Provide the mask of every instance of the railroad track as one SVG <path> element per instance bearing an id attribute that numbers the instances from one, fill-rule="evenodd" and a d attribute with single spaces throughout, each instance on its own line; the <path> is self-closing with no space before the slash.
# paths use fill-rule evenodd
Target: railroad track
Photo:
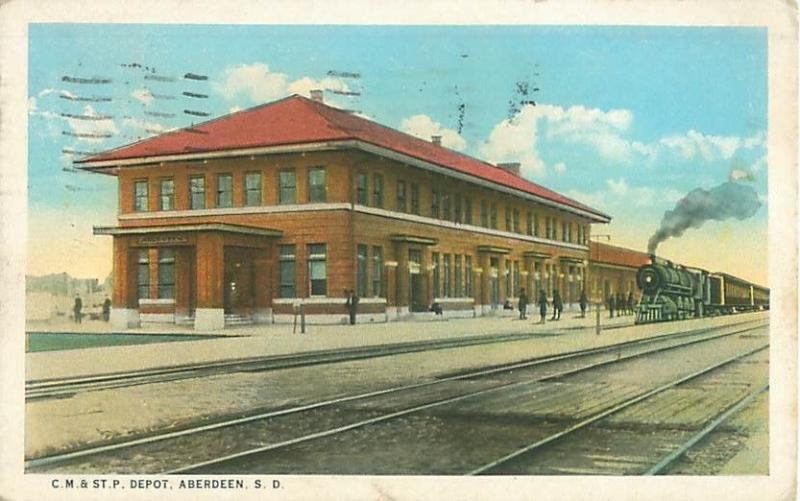
<path id="1" fill-rule="evenodd" d="M 419 352 L 517 341 L 564 334 L 541 333 L 488 335 L 446 340 L 432 340 L 417 342 L 390 344 L 332 350 L 322 350 L 310 353 L 257 357 L 219 362 L 187 365 L 82 377 L 34 380 L 26 382 L 25 391 L 26 401 L 31 401 L 56 398 L 67 398 L 79 393 L 119 388 L 146 384 L 159 383 L 240 372 L 255 372 L 351 361 Z M 657 339 L 668 336 L 689 336 L 711 330 L 704 328 L 677 334 L 669 334 L 650 338 Z M 747 325 L 753 323 L 762 323 L 762 320 L 752 320 L 737 325 Z"/>
<path id="2" fill-rule="evenodd" d="M 497 375 L 541 368 L 545 373 L 532 379 L 528 378 L 510 383 L 494 384 L 490 381 L 475 391 L 459 392 L 453 395 L 423 395 L 424 402 L 398 411 L 376 414 L 364 419 L 343 423 L 320 430 L 310 430 L 293 438 L 216 456 L 202 461 L 150 471 L 150 473 L 187 473 L 207 471 L 219 465 L 321 439 L 437 408 L 453 403 L 504 391 L 536 382 L 556 379 L 628 360 L 746 333 L 764 327 L 765 323 L 747 328 L 737 325 L 642 340 L 591 350 L 587 350 L 458 374 L 434 380 L 338 398 L 287 409 L 278 410 L 110 444 L 26 460 L 26 471 L 39 471 L 96 461 L 100 464 L 108 462 L 108 456 L 134 454 L 140 461 L 143 456 L 141 449 L 155 446 L 158 450 L 156 455 L 182 454 L 168 445 L 183 440 L 183 445 L 191 449 L 193 441 L 207 434 L 222 433 L 239 427 L 244 429 L 240 434 L 248 435 L 247 426 L 261 426 L 272 420 L 286 418 L 293 420 L 293 427 L 297 427 L 297 416 L 327 410 L 334 413 L 343 404 L 396 396 L 406 392 L 425 393 L 436 387 L 444 388 L 457 382 L 477 381 Z"/>

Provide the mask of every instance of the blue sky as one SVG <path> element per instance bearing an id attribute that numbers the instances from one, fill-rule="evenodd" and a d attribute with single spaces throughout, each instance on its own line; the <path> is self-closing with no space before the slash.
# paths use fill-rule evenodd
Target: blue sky
<path id="1" fill-rule="evenodd" d="M 91 224 L 113 224 L 116 211 L 115 178 L 64 171 L 72 158 L 62 150 L 99 151 L 202 119 L 182 113 L 188 108 L 216 116 L 317 87 L 362 92 L 360 97 L 346 97 L 326 92 L 326 101 L 360 112 L 373 120 L 424 137 L 441 133 L 447 146 L 490 161 L 522 161 L 525 177 L 611 213 L 614 223 L 593 228 L 595 233 L 610 234 L 612 243 L 643 249 L 665 211 L 694 187 L 711 188 L 731 178 L 754 187 L 765 203 L 751 220 L 714 222 L 663 244 L 659 252 L 676 259 L 766 283 L 766 256 L 766 242 L 767 186 L 766 141 L 767 119 L 766 30 L 757 28 L 702 28 L 507 26 L 458 27 L 252 26 L 38 24 L 30 25 L 29 64 L 29 271 L 36 274 L 66 270 L 76 275 L 104 277 L 110 270 L 110 240 L 91 236 Z M 63 76 L 111 78 L 111 84 L 80 84 L 61 81 Z M 41 251 L 40 241 L 55 232 L 59 234 L 55 255 Z M 112 102 L 77 102 L 61 96 L 111 96 Z M 67 120 L 61 113 L 111 117 L 103 120 Z M 81 138 L 63 133 L 109 133 L 109 138 Z M 182 79 L 186 72 L 208 75 L 207 82 Z M 327 75 L 330 70 L 361 74 L 357 79 Z M 145 74 L 177 78 L 174 83 L 145 79 Z M 184 97 L 183 91 L 209 95 L 207 99 Z M 134 62 L 155 71 L 127 66 Z M 733 247 L 752 256 L 745 260 Z M 152 96 L 177 96 L 170 101 Z"/>

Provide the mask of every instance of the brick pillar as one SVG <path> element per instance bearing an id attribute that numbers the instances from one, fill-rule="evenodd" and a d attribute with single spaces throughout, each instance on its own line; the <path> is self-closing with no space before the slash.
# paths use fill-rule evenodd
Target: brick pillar
<path id="1" fill-rule="evenodd" d="M 272 270 L 276 263 L 274 245 L 267 249 L 259 249 L 255 250 L 256 255 L 253 260 L 254 291 L 253 312 L 252 318 L 255 323 L 270 323 L 272 316 L 272 297 L 273 293 L 272 282 Z"/>
<path id="2" fill-rule="evenodd" d="M 195 313 L 195 330 L 209 330 L 220 329 L 224 327 L 224 295 L 223 291 L 224 283 L 224 254 L 223 237 L 220 233 L 211 232 L 198 234 L 196 252 L 196 279 L 197 305 Z"/>
<path id="3" fill-rule="evenodd" d="M 191 315 L 192 303 L 192 284 L 195 272 L 193 264 L 193 253 L 191 247 L 178 247 L 176 250 L 176 268 L 175 313 L 176 317 L 187 317 Z"/>
<path id="4" fill-rule="evenodd" d="M 138 308 L 136 273 L 137 251 L 130 248 L 130 237 L 122 236 L 115 236 L 113 242 L 113 272 L 114 288 L 112 296 L 112 310 L 109 318 L 113 329 L 124 329 L 138 327 L 140 323 Z"/>

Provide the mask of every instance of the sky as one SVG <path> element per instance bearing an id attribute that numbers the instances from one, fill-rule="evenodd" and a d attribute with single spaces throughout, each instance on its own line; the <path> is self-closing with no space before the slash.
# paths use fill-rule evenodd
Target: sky
<path id="1" fill-rule="evenodd" d="M 74 276 L 105 278 L 111 270 L 111 237 L 92 236 L 92 225 L 115 225 L 118 192 L 115 177 L 72 171 L 73 152 L 97 152 L 248 107 L 322 87 L 326 102 L 423 138 L 441 134 L 444 146 L 493 162 L 520 161 L 524 177 L 612 215 L 612 224 L 592 226 L 601 241 L 645 251 L 664 214 L 693 189 L 707 190 L 731 181 L 756 191 L 761 205 L 750 218 L 709 221 L 659 245 L 659 255 L 694 266 L 727 272 L 758 283 L 767 284 L 767 41 L 765 28 L 527 26 L 316 26 L 31 24 L 29 34 L 28 96 L 29 118 L 28 196 L 29 210 L 28 274 L 67 272 Z M 205 80 L 183 78 L 188 73 L 207 76 Z M 82 84 L 78 79 L 111 82 Z"/>

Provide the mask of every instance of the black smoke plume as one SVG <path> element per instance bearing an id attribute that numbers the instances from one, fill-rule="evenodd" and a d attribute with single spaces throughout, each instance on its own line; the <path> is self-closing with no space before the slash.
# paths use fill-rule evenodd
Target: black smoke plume
<path id="1" fill-rule="evenodd" d="M 688 228 L 700 228 L 707 220 L 723 220 L 733 218 L 740 220 L 746 219 L 754 215 L 761 205 L 757 192 L 750 186 L 730 181 L 708 190 L 698 188 L 691 191 L 683 198 L 677 202 L 675 208 L 665 212 L 659 228 L 650 238 L 648 242 L 648 253 L 654 254 L 659 244 L 672 237 L 680 237 Z"/>

